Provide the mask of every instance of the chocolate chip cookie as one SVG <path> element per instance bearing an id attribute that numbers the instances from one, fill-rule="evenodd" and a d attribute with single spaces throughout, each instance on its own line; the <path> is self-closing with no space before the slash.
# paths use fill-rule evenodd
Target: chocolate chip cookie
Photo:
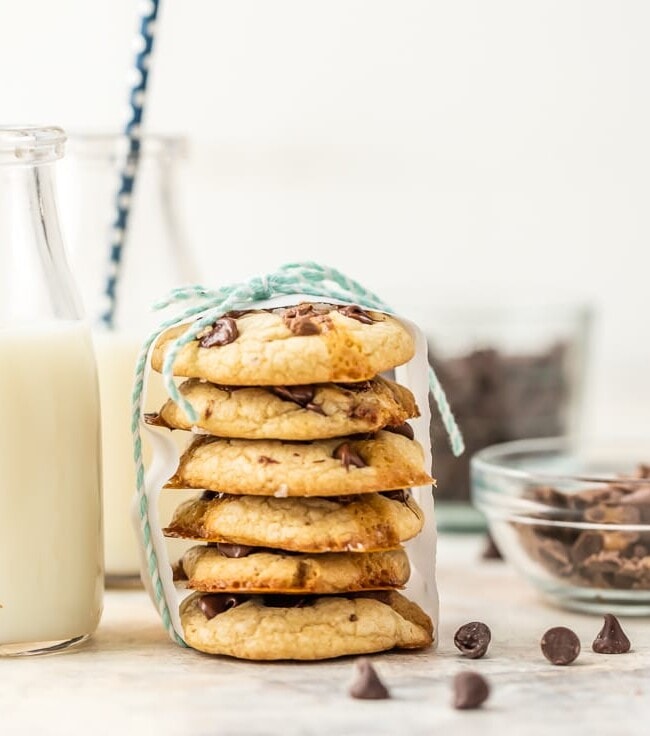
<path id="1" fill-rule="evenodd" d="M 406 362 L 413 357 L 415 350 L 413 338 L 402 324 L 394 318 L 380 313 L 363 310 L 358 307 L 307 303 L 293 307 L 230 313 L 217 321 L 179 351 L 173 366 L 174 375 L 201 378 L 219 384 L 252 386 L 266 385 L 277 386 L 335 382 L 354 382 L 368 380 L 383 371 Z M 152 356 L 152 368 L 161 372 L 165 354 L 171 343 L 187 329 L 186 325 L 172 328 L 163 333 L 156 343 Z"/>
<path id="2" fill-rule="evenodd" d="M 369 552 L 393 549 L 420 532 L 423 525 L 423 513 L 408 491 L 396 491 L 385 495 L 379 493 L 327 498 L 277 498 L 266 496 L 239 496 L 209 493 L 198 499 L 186 501 L 178 507 L 170 524 L 164 531 L 166 536 L 253 546 L 307 553 L 340 552 Z"/>
<path id="3" fill-rule="evenodd" d="M 348 384 L 327 384 L 267 387 L 232 387 L 220 386 L 198 379 L 190 379 L 180 386 L 181 395 L 195 408 L 198 419 L 193 423 L 178 405 L 169 399 L 157 415 L 148 415 L 147 420 L 150 424 L 183 430 L 197 428 L 208 434 L 226 438 L 304 440 L 321 439 L 376 431 L 388 425 L 398 426 L 419 414 L 414 398 L 409 390 L 391 381 L 376 377 L 370 381 Z"/>
<path id="4" fill-rule="evenodd" d="M 366 554 L 352 553 L 294 554 L 285 551 L 230 544 L 220 544 L 212 546 L 195 546 L 187 551 L 181 561 L 182 572 L 187 580 L 186 587 L 204 592 L 311 594 L 332 594 L 365 590 L 389 589 L 402 587 L 408 579 L 410 572 L 408 558 L 403 548 Z"/>
<path id="5" fill-rule="evenodd" d="M 433 641 L 433 625 L 429 617 L 416 605 L 396 591 L 340 596 L 258 596 L 194 593 L 181 603 L 180 614 L 186 642 L 192 647 L 203 652 L 253 660 L 315 660 L 382 651 L 394 648 L 410 649 L 428 647 Z"/>
<path id="6" fill-rule="evenodd" d="M 205 489 L 232 494 L 269 495 L 278 497 L 299 496 L 330 496 L 367 493 L 429 484 L 433 481 L 424 470 L 424 458 L 421 446 L 414 440 L 394 432 L 380 431 L 366 438 L 348 437 L 308 442 L 224 439 L 207 436 L 196 437 L 181 458 L 177 471 L 167 484 L 168 488 L 190 488 Z"/>

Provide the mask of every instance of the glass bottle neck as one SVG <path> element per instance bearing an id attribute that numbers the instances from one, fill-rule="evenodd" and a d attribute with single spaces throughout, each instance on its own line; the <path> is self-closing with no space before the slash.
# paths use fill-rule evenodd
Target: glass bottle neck
<path id="1" fill-rule="evenodd" d="M 54 162 L 30 161 L 17 164 L 0 165 L 0 325 L 55 319 L 79 319 L 81 312 L 63 247 L 55 201 L 53 174 Z"/>

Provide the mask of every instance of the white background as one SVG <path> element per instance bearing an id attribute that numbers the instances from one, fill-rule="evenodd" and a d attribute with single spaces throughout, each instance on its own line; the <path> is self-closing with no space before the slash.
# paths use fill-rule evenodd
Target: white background
<path id="1" fill-rule="evenodd" d="M 544 303 L 587 301 L 598 310 L 590 368 L 588 430 L 603 436 L 650 436 L 649 244 L 650 144 L 650 4 L 645 0 L 246 0 L 163 0 L 146 126 L 151 131 L 187 134 L 192 149 L 183 183 L 188 228 L 202 268 L 202 281 L 220 283 L 297 259 L 317 259 L 349 272 L 421 321 L 434 321 L 440 302 L 490 304 L 530 299 Z M 131 0 L 0 0 L 2 122 L 47 122 L 78 130 L 116 130 L 123 121 L 137 3 Z"/>

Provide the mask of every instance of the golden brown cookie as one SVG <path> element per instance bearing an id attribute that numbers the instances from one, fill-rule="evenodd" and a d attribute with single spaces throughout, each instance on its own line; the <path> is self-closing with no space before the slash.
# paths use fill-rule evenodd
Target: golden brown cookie
<path id="1" fill-rule="evenodd" d="M 339 552 L 368 552 L 392 549 L 419 533 L 423 525 L 423 513 L 409 492 L 394 492 L 387 496 L 380 494 L 368 494 L 339 498 L 277 498 L 265 496 L 241 496 L 206 494 L 216 496 L 210 500 L 200 499 L 186 501 L 178 507 L 170 525 L 164 530 L 165 536 L 186 538 L 211 542 L 222 542 L 308 553 Z"/>
<path id="2" fill-rule="evenodd" d="M 424 470 L 424 458 L 421 446 L 414 440 L 393 432 L 380 431 L 365 440 L 352 437 L 308 442 L 224 439 L 202 436 L 194 440 L 182 456 L 176 473 L 167 484 L 168 488 L 190 488 L 205 489 L 232 494 L 269 495 L 278 497 L 301 496 L 331 496 L 358 493 L 367 493 L 429 484 L 433 481 Z"/>
<path id="3" fill-rule="evenodd" d="M 218 386 L 200 379 L 191 379 L 180 385 L 180 392 L 194 408 L 199 418 L 193 423 L 178 405 L 169 399 L 157 415 L 147 415 L 147 421 L 152 424 L 176 429 L 189 430 L 196 427 L 211 435 L 227 438 L 301 440 L 321 439 L 375 431 L 389 425 L 400 425 L 419 414 L 414 398 L 409 390 L 391 381 L 376 376 L 373 380 L 352 384 L 326 384 L 272 387 L 230 387 Z"/>
<path id="4" fill-rule="evenodd" d="M 407 362 L 415 353 L 413 339 L 403 325 L 393 317 L 352 307 L 316 304 L 306 304 L 295 307 L 232 313 L 222 318 L 179 351 L 173 367 L 174 375 L 203 378 L 217 384 L 250 386 L 257 385 L 289 385 L 369 380 L 382 371 Z M 187 325 L 170 328 L 158 339 L 152 355 L 152 368 L 161 372 L 166 350 L 187 329 Z"/>
<path id="5" fill-rule="evenodd" d="M 386 551 L 363 554 L 353 553 L 293 554 L 282 551 L 228 544 L 215 546 L 195 546 L 188 550 L 182 558 L 182 568 L 187 580 L 187 587 L 204 592 L 225 592 L 307 594 L 331 594 L 356 591 L 386 589 L 403 587 L 408 580 L 410 572 L 408 557 L 402 548 Z"/>
<path id="6" fill-rule="evenodd" d="M 389 650 L 395 648 L 411 649 L 428 647 L 433 641 L 433 625 L 429 617 L 414 603 L 395 591 L 383 593 L 305 598 L 289 596 L 248 596 L 194 593 L 181 603 L 180 614 L 186 643 L 197 650 L 251 660 L 316 660 Z"/>

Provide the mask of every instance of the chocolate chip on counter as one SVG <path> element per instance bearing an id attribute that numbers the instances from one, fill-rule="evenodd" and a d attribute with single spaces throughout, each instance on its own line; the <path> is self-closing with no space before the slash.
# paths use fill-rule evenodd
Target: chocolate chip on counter
<path id="1" fill-rule="evenodd" d="M 386 699 L 390 698 L 390 693 L 367 658 L 359 658 L 355 663 L 355 675 L 349 689 L 349 693 L 351 697 L 359 699 Z"/>
<path id="2" fill-rule="evenodd" d="M 209 501 L 213 500 L 219 496 L 219 493 L 214 491 L 208 490 L 204 490 L 200 498 L 201 501 Z"/>
<path id="3" fill-rule="evenodd" d="M 349 471 L 351 465 L 358 468 L 362 468 L 367 466 L 367 464 L 354 449 L 353 450 L 348 442 L 344 442 L 335 448 L 333 454 L 333 458 L 340 460 L 343 466 Z"/>
<path id="4" fill-rule="evenodd" d="M 373 324 L 374 321 L 368 312 L 357 305 L 348 305 L 350 306 L 339 307 L 338 310 L 341 314 L 349 318 L 354 319 L 364 324 Z"/>
<path id="5" fill-rule="evenodd" d="M 388 426 L 384 427 L 384 430 L 390 432 L 401 435 L 411 440 L 415 438 L 414 431 L 410 424 L 404 422 L 403 424 L 395 426 Z"/>
<path id="6" fill-rule="evenodd" d="M 487 533 L 485 538 L 485 542 L 481 557 L 485 560 L 504 560 L 491 534 Z"/>
<path id="7" fill-rule="evenodd" d="M 228 594 L 207 594 L 200 597 L 198 603 L 199 607 L 206 617 L 209 620 L 222 613 L 243 603 L 250 598 L 248 596 L 244 596 Z"/>
<path id="8" fill-rule="evenodd" d="M 258 550 L 257 547 L 247 545 L 224 543 L 220 542 L 216 543 L 216 547 L 222 555 L 228 558 L 233 558 L 237 559 L 245 557 Z"/>
<path id="9" fill-rule="evenodd" d="M 569 628 L 560 626 L 549 629 L 543 636 L 540 644 L 542 653 L 551 664 L 558 665 L 567 665 L 572 663 L 579 655 L 581 646 L 578 636 Z"/>
<path id="10" fill-rule="evenodd" d="M 470 622 L 460 627 L 456 632 L 454 638 L 454 643 L 458 650 L 465 656 L 471 659 L 477 659 L 483 657 L 486 653 L 491 640 L 491 632 L 488 626 L 481 622 Z"/>
<path id="11" fill-rule="evenodd" d="M 458 673 L 454 678 L 453 683 L 453 707 L 457 709 L 475 709 L 480 707 L 488 698 L 490 691 L 488 683 L 483 676 L 476 672 L 470 671 Z"/>
<path id="12" fill-rule="evenodd" d="M 594 640 L 592 647 L 594 652 L 602 654 L 620 654 L 629 652 L 631 645 L 630 641 L 623 630 L 617 618 L 611 614 L 604 615 L 604 623 L 602 628 Z"/>
<path id="13" fill-rule="evenodd" d="M 226 345 L 235 341 L 239 335 L 239 332 L 235 320 L 230 317 L 223 317 L 216 321 L 209 332 L 199 339 L 199 343 L 200 347 L 207 348 Z"/>

